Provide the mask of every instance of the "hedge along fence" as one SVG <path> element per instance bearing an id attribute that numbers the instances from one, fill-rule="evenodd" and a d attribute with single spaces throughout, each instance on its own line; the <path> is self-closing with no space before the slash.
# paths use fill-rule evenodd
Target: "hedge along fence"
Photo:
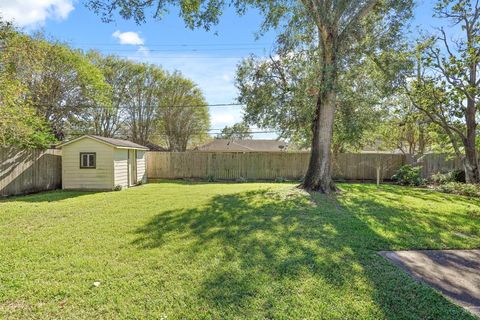
<path id="1" fill-rule="evenodd" d="M 24 150 L 13 148 L 0 148 L 0 196 L 18 195 L 48 190 L 56 189 L 61 187 L 61 151 L 52 149 L 44 150 Z"/>
<path id="2" fill-rule="evenodd" d="M 180 152 L 176 153 L 164 152 L 147 152 L 147 175 L 149 179 L 208 179 L 209 177 L 220 180 L 233 180 L 243 178 L 251 180 L 273 180 L 279 178 L 294 180 L 300 180 L 305 174 L 310 156 L 309 152 L 249 152 L 245 153 L 237 152 Z M 333 175 L 336 180 L 355 180 L 360 181 L 377 180 L 377 175 L 382 179 L 389 179 L 399 167 L 407 163 L 407 156 L 396 154 L 372 153 L 358 154 L 349 153 L 337 155 L 333 161 Z"/>

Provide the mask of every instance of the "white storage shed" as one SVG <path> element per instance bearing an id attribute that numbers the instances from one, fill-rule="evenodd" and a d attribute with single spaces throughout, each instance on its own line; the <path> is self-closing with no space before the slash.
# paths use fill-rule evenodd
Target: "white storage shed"
<path id="1" fill-rule="evenodd" d="M 146 152 L 148 148 L 129 141 L 92 135 L 85 135 L 64 143 L 59 146 L 62 150 L 62 189 L 112 190 L 116 188 L 127 188 L 142 183 L 146 183 Z"/>

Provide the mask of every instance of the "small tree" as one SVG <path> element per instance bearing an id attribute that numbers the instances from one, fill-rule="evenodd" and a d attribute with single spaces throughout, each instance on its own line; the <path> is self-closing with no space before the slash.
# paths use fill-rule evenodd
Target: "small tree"
<path id="1" fill-rule="evenodd" d="M 234 139 L 239 140 L 252 139 L 253 135 L 250 133 L 250 129 L 248 125 L 244 122 L 240 122 L 233 125 L 229 127 L 230 126 L 225 126 L 220 133 L 217 138 L 222 139 Z"/>
<path id="2" fill-rule="evenodd" d="M 158 123 L 160 102 L 159 98 L 164 84 L 166 80 L 166 75 L 164 71 L 155 65 L 132 63 L 129 69 L 129 75 L 131 79 L 128 85 L 127 94 L 124 107 L 125 109 L 125 121 L 127 129 L 127 135 L 135 142 L 143 145 L 149 141 L 155 132 Z"/>
<path id="3" fill-rule="evenodd" d="M 0 16 L 0 146 L 18 146 L 28 148 L 45 148 L 56 141 L 45 119 L 38 114 L 31 104 L 31 93 L 27 85 L 19 79 L 17 70 L 18 64 L 18 54 L 19 48 L 14 46 L 21 38 L 21 34 L 9 23 L 2 21 Z M 28 56 L 27 65 L 35 62 L 36 55 Z"/>
<path id="4" fill-rule="evenodd" d="M 208 129 L 210 121 L 208 107 L 202 93 L 195 83 L 183 77 L 178 71 L 172 74 L 168 74 L 165 83 L 163 84 L 158 96 L 159 103 L 158 126 L 157 133 L 161 134 L 161 139 L 165 141 L 170 151 L 185 151 L 190 144 L 204 141 L 208 135 Z"/>
<path id="5" fill-rule="evenodd" d="M 132 61 L 125 60 L 114 56 L 104 56 L 98 52 L 92 51 L 87 54 L 89 60 L 101 70 L 106 82 L 109 86 L 108 95 L 109 99 L 107 104 L 95 104 L 83 115 L 84 121 L 81 125 L 85 126 L 82 131 L 88 132 L 92 132 L 97 135 L 108 137 L 113 137 L 121 134 L 123 124 L 124 126 L 125 114 L 124 109 L 127 104 L 129 84 L 133 80 L 131 70 L 134 64 Z"/>
<path id="6" fill-rule="evenodd" d="M 420 110 L 434 123 L 441 127 L 450 140 L 456 154 L 462 158 L 467 183 L 480 183 L 480 173 L 476 148 L 478 110 L 479 106 L 478 98 L 480 91 L 480 6 L 478 1 L 458 0 L 441 0 L 435 7 L 435 16 L 450 21 L 454 27 L 460 27 L 454 34 L 460 34 L 460 38 L 451 41 L 445 29 L 440 28 L 437 36 L 429 39 L 419 47 L 419 53 L 416 57 L 418 66 L 414 81 L 407 91 L 414 105 Z"/>
<path id="7" fill-rule="evenodd" d="M 23 97 L 35 111 L 35 113 L 47 123 L 56 139 L 61 140 L 74 128 L 76 128 L 85 113 L 88 113 L 88 109 L 96 104 L 107 105 L 109 88 L 100 70 L 88 60 L 82 52 L 74 50 L 63 44 L 46 40 L 40 36 L 32 37 L 20 33 L 16 33 L 5 41 L 3 52 L 4 63 L 9 65 L 9 78 L 19 82 L 26 90 Z"/>

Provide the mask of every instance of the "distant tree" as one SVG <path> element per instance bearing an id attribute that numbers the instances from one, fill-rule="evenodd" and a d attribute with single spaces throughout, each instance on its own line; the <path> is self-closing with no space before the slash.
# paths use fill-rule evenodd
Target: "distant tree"
<path id="1" fill-rule="evenodd" d="M 108 93 L 108 86 L 105 82 L 102 73 L 79 51 L 73 50 L 67 46 L 59 43 L 52 43 L 39 36 L 34 38 L 20 33 L 16 33 L 4 41 L 3 53 L 9 68 L 9 75 L 12 80 L 16 80 L 26 89 L 24 98 L 35 111 L 37 115 L 44 119 L 48 124 L 56 139 L 62 140 L 81 119 L 82 115 L 95 104 L 108 105 L 108 97 L 104 94 Z"/>
<path id="2" fill-rule="evenodd" d="M 456 155 L 462 158 L 467 182 L 480 183 L 480 173 L 477 152 L 477 133 L 480 87 L 480 5 L 478 1 L 460 0 L 441 0 L 435 7 L 435 16 L 442 19 L 447 19 L 450 24 L 448 29 L 440 28 L 437 36 L 428 39 L 419 45 L 418 49 L 419 55 L 414 55 L 417 65 L 416 74 L 411 76 L 413 80 L 410 86 L 405 88 L 414 106 L 424 113 L 430 120 L 441 128 L 449 139 Z"/>
<path id="3" fill-rule="evenodd" d="M 414 107 L 408 98 L 404 95 L 399 94 L 392 97 L 385 102 L 386 106 L 385 109 L 389 112 L 384 112 L 380 121 L 370 130 L 365 134 L 364 143 L 370 147 L 383 151 L 389 151 L 398 150 L 405 154 L 410 154 L 417 158 L 421 157 L 425 152 L 431 150 L 435 139 L 432 133 L 434 129 L 430 120 L 424 114 Z"/>
<path id="4" fill-rule="evenodd" d="M 151 140 L 156 130 L 159 117 L 160 98 L 163 86 L 166 80 L 166 75 L 164 71 L 155 65 L 145 64 L 137 64 L 132 62 L 129 67 L 128 76 L 130 79 L 127 89 L 126 98 L 124 102 L 125 114 L 125 122 L 127 130 L 127 136 L 133 141 L 140 144 L 145 144 Z"/>
<path id="5" fill-rule="evenodd" d="M 281 36 L 300 42 L 304 41 L 298 34 L 298 28 L 309 29 L 310 33 L 302 32 L 302 36 L 307 34 L 309 43 L 315 42 L 316 53 L 310 63 L 319 66 L 315 75 L 316 93 L 315 109 L 310 127 L 312 131 L 311 158 L 302 187 L 308 190 L 315 190 L 327 193 L 336 190 L 331 177 L 331 153 L 332 137 L 336 107 L 338 77 L 342 70 L 344 56 L 352 50 L 353 44 L 360 43 L 372 35 L 379 36 L 379 32 L 394 33 L 398 30 L 398 22 L 411 12 L 411 0 L 385 0 L 350 0 L 346 1 L 308 0 L 290 1 L 268 0 L 232 0 L 228 1 L 210 0 L 191 1 L 191 0 L 144 1 L 88 0 L 88 6 L 96 12 L 101 12 L 105 21 L 111 21 L 113 16 L 118 11 L 123 18 L 133 19 L 138 23 L 145 22 L 145 12 L 152 6 L 154 18 L 162 18 L 165 12 L 172 6 L 179 6 L 180 14 L 189 28 L 203 27 L 208 30 L 212 25 L 217 24 L 225 6 L 230 5 L 234 6 L 239 14 L 243 14 L 249 6 L 260 10 L 265 18 L 261 31 L 282 27 L 284 31 Z M 369 28 L 373 25 L 380 28 Z"/>
<path id="6" fill-rule="evenodd" d="M 12 81 L 3 75 L 0 75 L 0 147 L 11 146 L 16 146 L 26 148 L 45 148 L 50 146 L 55 140 L 44 120 L 37 115 L 34 109 L 30 107 L 23 97 L 25 90 L 18 82 Z"/>
<path id="7" fill-rule="evenodd" d="M 177 72 L 168 73 L 156 65 L 142 64 L 112 56 L 104 57 L 96 53 L 89 53 L 89 57 L 101 71 L 110 87 L 109 94 L 110 104 L 94 106 L 86 116 L 88 120 L 84 122 L 89 125 L 91 131 L 104 136 L 121 136 L 126 137 L 142 145 L 154 141 L 164 144 L 172 151 L 185 151 L 189 144 L 206 139 L 209 122 L 209 115 L 205 100 L 201 92 L 195 84 Z"/>
<path id="8" fill-rule="evenodd" d="M 108 104 L 94 104 L 89 110 L 89 112 L 84 114 L 86 128 L 84 130 L 101 136 L 110 137 L 125 135 L 124 129 L 125 121 L 125 116 L 124 108 L 127 104 L 129 84 L 132 79 L 132 74 L 133 62 L 113 56 L 104 56 L 97 52 L 92 51 L 87 54 L 88 58 L 102 73 L 106 82 L 109 86 L 108 97 Z"/>
<path id="9" fill-rule="evenodd" d="M 199 88 L 192 81 L 185 78 L 177 71 L 172 74 L 167 74 L 165 83 L 163 84 L 158 97 L 159 101 L 158 132 L 162 140 L 166 141 L 168 149 L 176 152 L 185 151 L 190 144 L 200 142 L 206 139 L 208 135 L 209 119 L 209 114 L 207 104 Z"/>
<path id="10" fill-rule="evenodd" d="M 217 138 L 222 139 L 234 139 L 239 140 L 250 139 L 254 138 L 249 127 L 246 123 L 242 122 L 238 123 L 233 124 L 235 125 L 230 126 L 225 126 L 220 133 Z"/>
<path id="11" fill-rule="evenodd" d="M 11 42 L 18 37 L 18 31 L 10 24 L 2 21 L 0 16 L 0 124 L 0 146 L 17 146 L 27 148 L 45 148 L 52 144 L 55 140 L 43 118 L 39 117 L 31 105 L 28 88 L 22 82 L 16 78 L 16 64 L 15 64 L 17 53 L 10 48 Z"/>

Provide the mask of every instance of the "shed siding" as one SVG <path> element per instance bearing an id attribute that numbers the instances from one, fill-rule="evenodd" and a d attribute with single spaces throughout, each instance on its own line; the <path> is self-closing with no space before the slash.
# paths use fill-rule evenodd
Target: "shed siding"
<path id="1" fill-rule="evenodd" d="M 115 149 L 114 154 L 114 164 L 115 172 L 114 177 L 115 177 L 114 181 L 114 185 L 117 186 L 128 187 L 128 150 L 126 149 Z"/>
<path id="2" fill-rule="evenodd" d="M 114 148 L 110 146 L 92 139 L 85 138 L 62 147 L 62 189 L 113 189 L 114 185 L 113 156 Z M 80 152 L 96 152 L 96 169 L 80 169 Z"/>
<path id="3" fill-rule="evenodd" d="M 136 158 L 137 164 L 137 181 L 140 182 L 145 183 L 147 182 L 146 165 L 146 152 L 141 150 L 137 150 L 137 160 Z"/>

